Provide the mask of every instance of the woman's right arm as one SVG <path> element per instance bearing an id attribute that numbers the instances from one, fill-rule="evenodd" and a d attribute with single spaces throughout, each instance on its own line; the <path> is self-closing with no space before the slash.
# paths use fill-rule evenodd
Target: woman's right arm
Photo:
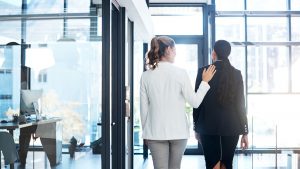
<path id="1" fill-rule="evenodd" d="M 216 66 L 212 65 L 206 70 L 206 69 L 203 70 L 202 77 L 202 81 L 196 93 L 194 91 L 190 82 L 190 80 L 186 72 L 184 74 L 184 83 L 182 91 L 185 99 L 192 107 L 197 108 L 198 108 L 207 92 L 210 88 L 209 84 L 207 83 L 211 80 L 215 73 L 216 72 L 215 67 Z"/>

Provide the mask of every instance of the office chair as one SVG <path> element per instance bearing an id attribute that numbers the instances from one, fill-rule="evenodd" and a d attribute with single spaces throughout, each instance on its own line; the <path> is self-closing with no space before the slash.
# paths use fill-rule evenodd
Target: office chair
<path id="1" fill-rule="evenodd" d="M 4 156 L 5 165 L 11 164 L 12 167 L 14 163 L 18 158 L 18 156 L 15 143 L 14 142 L 12 135 L 6 132 L 0 132 L 0 152 L 1 150 Z M 1 156 L 0 158 L 1 160 Z"/>

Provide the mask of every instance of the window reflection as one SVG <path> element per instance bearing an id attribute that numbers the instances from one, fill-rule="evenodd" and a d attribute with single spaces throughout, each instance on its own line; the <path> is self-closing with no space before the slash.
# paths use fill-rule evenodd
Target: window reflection
<path id="1" fill-rule="evenodd" d="M 90 32 L 90 19 L 75 19 L 71 20 L 68 20 L 67 25 L 67 35 L 65 35 L 69 38 L 76 39 L 78 41 L 85 41 L 89 40 Z"/>
<path id="2" fill-rule="evenodd" d="M 63 20 L 61 19 L 59 20 L 30 20 L 26 22 L 27 27 L 26 31 L 27 30 L 26 42 L 28 43 L 43 42 L 56 42 L 59 38 L 63 36 Z"/>
<path id="3" fill-rule="evenodd" d="M 68 9 L 68 13 L 88 13 L 90 10 L 90 5 L 91 1 L 89 0 L 68 0 L 67 3 Z M 100 2 L 103 0 L 99 0 L 101 1 L 97 3 L 103 4 Z M 95 3 L 98 1 L 92 1 Z"/>
<path id="4" fill-rule="evenodd" d="M 27 0 L 27 8 L 26 13 L 31 14 L 37 14 L 44 13 L 42 14 L 49 13 L 63 13 L 64 9 L 63 10 L 64 5 L 64 1 L 62 0 L 50 0 L 52 1 L 46 0 Z"/>
<path id="5" fill-rule="evenodd" d="M 289 48 L 285 47 L 259 46 L 261 47 L 248 47 L 248 86 L 249 92 L 288 92 L 288 49 Z"/>
<path id="6" fill-rule="evenodd" d="M 67 144 L 72 136 L 84 142 L 88 145 L 92 139 L 93 140 L 99 137 L 97 134 L 97 128 L 98 116 L 101 112 L 101 65 L 101 46 L 100 42 L 81 43 L 77 42 L 58 42 L 56 43 L 49 43 L 46 47 L 34 49 L 34 47 L 38 47 L 38 45 L 32 45 L 32 49 L 26 49 L 30 51 L 35 50 L 44 50 L 44 52 L 27 52 L 28 56 L 29 56 L 26 65 L 32 69 L 31 76 L 31 89 L 43 89 L 43 114 L 52 117 L 63 117 L 63 140 Z M 40 83 L 39 76 L 44 73 L 47 72 L 47 79 L 44 79 L 44 74 L 42 78 L 43 83 Z M 47 60 L 44 64 L 40 65 L 35 63 L 36 60 Z"/>
<path id="7" fill-rule="evenodd" d="M 20 92 L 19 94 L 20 88 L 20 61 L 21 63 L 20 56 L 20 46 L 3 46 L 1 47 L 0 48 L 0 119 L 3 118 L 1 119 L 11 118 L 13 113 L 17 113 L 19 112 L 20 100 Z"/>
<path id="8" fill-rule="evenodd" d="M 0 0 L 0 15 L 8 15 L 21 14 L 22 1 L 20 0 Z M 2 22 L 1 20 L 0 24 Z"/>
<path id="9" fill-rule="evenodd" d="M 271 18 L 262 17 L 256 18 L 258 17 L 249 17 L 248 20 L 248 41 L 287 41 L 288 39 L 288 22 L 287 18 L 283 17 L 269 17 Z"/>
<path id="10" fill-rule="evenodd" d="M 15 42 L 20 43 L 21 41 L 21 21 L 1 21 L 0 24 L 0 33 L 1 31 L 0 38 L 0 44 L 4 45 L 10 42 Z"/>

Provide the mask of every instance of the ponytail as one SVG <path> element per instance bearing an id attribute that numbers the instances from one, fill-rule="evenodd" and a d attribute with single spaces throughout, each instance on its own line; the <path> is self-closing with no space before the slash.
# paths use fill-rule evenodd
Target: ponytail
<path id="1" fill-rule="evenodd" d="M 165 50 L 169 47 L 174 47 L 175 45 L 175 44 L 174 40 L 166 36 L 159 36 L 161 37 L 156 37 L 152 38 L 151 42 L 151 46 L 149 52 L 147 53 L 146 60 L 146 64 L 147 64 L 149 68 L 154 70 L 158 65 L 159 62 L 164 55 L 165 57 Z"/>
<path id="2" fill-rule="evenodd" d="M 227 104 L 233 104 L 234 100 L 236 96 L 235 95 L 236 84 L 234 75 L 235 69 L 230 63 L 229 59 L 228 58 L 231 52 L 231 48 L 230 43 L 224 40 L 220 40 L 215 43 L 214 47 L 214 51 L 216 52 L 218 60 L 221 60 L 222 68 L 222 72 L 220 75 L 220 79 L 219 84 L 217 89 L 218 101 L 223 106 Z"/>

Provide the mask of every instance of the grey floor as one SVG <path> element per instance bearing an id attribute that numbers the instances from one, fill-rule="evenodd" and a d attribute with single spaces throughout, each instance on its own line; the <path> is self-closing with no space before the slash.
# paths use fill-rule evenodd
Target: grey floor
<path id="1" fill-rule="evenodd" d="M 272 154 L 265 154 L 263 155 L 259 154 L 254 155 L 241 155 L 235 156 L 234 161 L 234 169 L 300 169 L 299 156 L 295 154 L 291 155 L 287 154 L 283 154 L 277 155 L 277 161 L 276 159 L 276 155 Z M 88 152 L 76 152 L 74 159 L 70 158 L 69 154 L 63 154 L 62 159 L 62 163 L 52 168 L 53 169 L 101 169 L 101 155 L 95 155 L 90 151 Z M 43 152 L 35 152 L 34 155 L 35 162 L 32 161 L 33 157 L 33 153 L 30 151 L 28 155 L 26 169 L 49 169 L 51 168 L 47 159 Z M 182 160 L 182 165 L 181 169 L 205 169 L 204 157 L 199 155 L 185 155 Z M 134 155 L 134 169 L 153 169 L 151 154 L 147 160 L 143 159 L 142 155 Z M 15 169 L 20 169 L 20 168 L 17 162 L 15 165 Z M 3 167 L 3 155 L 2 157 L 2 169 Z"/>

